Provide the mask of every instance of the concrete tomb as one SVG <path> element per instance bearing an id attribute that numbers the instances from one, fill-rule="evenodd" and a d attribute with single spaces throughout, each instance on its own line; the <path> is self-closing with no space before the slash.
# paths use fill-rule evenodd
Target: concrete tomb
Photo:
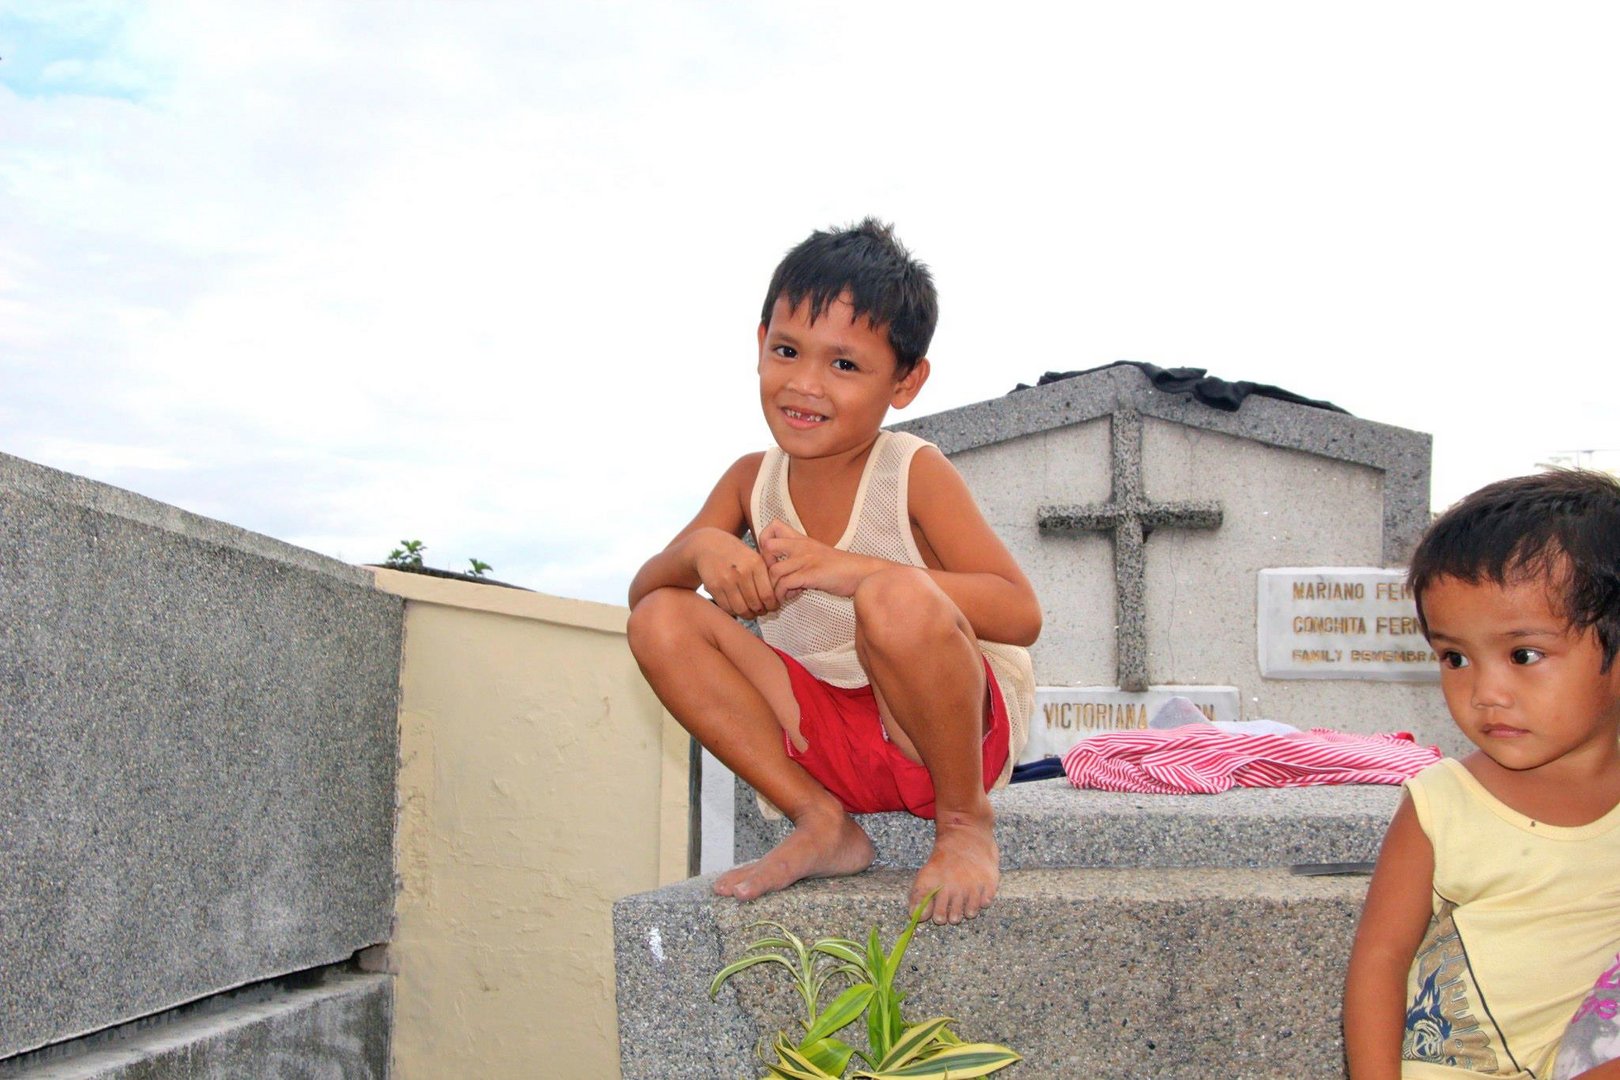
<path id="1" fill-rule="evenodd" d="M 1449 749 L 1457 740 L 1417 652 L 1399 570 L 1428 520 L 1429 436 L 1297 402 L 1255 395 L 1229 410 L 1157 388 L 1140 369 L 1119 365 L 898 425 L 939 445 L 963 474 L 990 522 L 1033 581 L 1046 619 L 1032 654 L 1040 687 L 1027 761 L 1055 754 L 1094 732 L 1146 727 L 1169 698 L 1183 695 L 1209 720 L 1262 719 L 1355 732 L 1403 729 Z M 907 964 L 918 973 L 917 1016 L 948 1011 L 972 1036 L 1014 1045 L 1031 1075 L 1203 1077 L 1217 1061 L 1225 1074 L 1261 1077 L 1342 1075 L 1338 993 L 1366 879 L 1291 874 L 1301 864 L 1360 864 L 1373 858 L 1400 791 L 1388 786 L 1229 791 L 1215 796 L 1137 796 L 1078 790 L 1061 779 L 1014 785 L 993 795 L 1004 875 L 996 904 L 970 926 L 922 931 Z M 736 979 L 711 1004 L 706 980 L 739 950 L 754 919 L 779 919 L 803 934 L 863 935 L 874 922 L 898 927 L 911 872 L 930 851 L 931 824 L 900 813 L 862 819 L 878 850 L 873 871 L 851 878 L 809 882 L 746 906 L 710 896 L 708 879 L 628 898 L 615 906 L 622 1064 L 627 1079 L 668 1075 L 670 1067 L 746 1071 L 754 1039 L 791 1021 L 784 1000 Z M 787 822 L 765 822 L 742 784 L 721 829 L 705 820 L 705 866 L 716 868 L 759 856 L 786 834 Z M 694 1034 L 671 1054 L 655 1035 L 675 1026 Z M 712 769 L 705 772 L 704 815 L 716 806 Z M 1331 661 L 1295 656 L 1343 651 Z"/>
<path id="2" fill-rule="evenodd" d="M 0 1060 L 22 1076 L 18 1056 L 252 984 L 339 963 L 388 936 L 393 905 L 392 855 L 401 602 L 374 589 L 363 570 L 104 485 L 0 455 L 0 867 Z M 342 993 L 288 998 L 285 1030 L 319 1030 L 329 1010 L 386 1024 L 391 990 L 387 978 L 345 982 Z M 329 1032 L 352 1042 L 353 1028 L 333 1018 Z M 206 1028 L 235 1030 L 228 1017 Z"/>
<path id="3" fill-rule="evenodd" d="M 1329 620 L 1330 603 L 1302 602 L 1292 614 L 1315 618 L 1313 634 L 1286 649 L 1307 652 L 1331 648 L 1372 658 L 1319 668 L 1305 683 L 1286 664 L 1262 660 L 1262 634 L 1273 650 L 1281 648 L 1266 582 L 1293 579 L 1299 566 L 1325 582 L 1347 568 L 1399 567 L 1428 521 L 1429 436 L 1289 401 L 1251 395 L 1233 412 L 1157 388 L 1136 367 L 1116 365 L 898 425 L 939 445 L 965 477 L 991 523 L 1034 583 L 1045 613 L 1044 631 L 1032 651 L 1040 692 L 1027 760 L 1058 752 L 1089 732 L 1144 726 L 1168 696 L 1195 687 L 1212 719 L 1256 718 L 1357 732 L 1404 728 L 1431 742 L 1450 739 L 1450 725 L 1424 682 L 1421 666 L 1397 661 L 1403 678 L 1389 677 L 1387 656 L 1414 652 L 1409 597 L 1386 597 L 1360 637 L 1339 631 L 1354 624 Z M 1372 569 L 1368 573 L 1390 585 L 1400 574 Z"/>

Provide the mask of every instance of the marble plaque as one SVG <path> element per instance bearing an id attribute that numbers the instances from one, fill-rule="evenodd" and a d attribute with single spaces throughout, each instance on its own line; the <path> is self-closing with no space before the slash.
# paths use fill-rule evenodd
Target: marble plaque
<path id="1" fill-rule="evenodd" d="M 1180 696 L 1188 699 L 1210 720 L 1231 721 L 1240 719 L 1239 693 L 1236 687 L 1203 685 L 1195 686 L 1150 686 L 1146 692 L 1132 693 L 1113 687 L 1038 687 L 1029 740 L 1019 763 L 1024 763 L 1061 755 L 1084 737 L 1104 732 L 1143 729 L 1169 698 Z"/>
<path id="2" fill-rule="evenodd" d="M 1258 642 L 1260 674 L 1266 678 L 1438 682 L 1438 659 L 1422 634 L 1404 569 L 1323 567 L 1261 569 L 1258 580 Z"/>

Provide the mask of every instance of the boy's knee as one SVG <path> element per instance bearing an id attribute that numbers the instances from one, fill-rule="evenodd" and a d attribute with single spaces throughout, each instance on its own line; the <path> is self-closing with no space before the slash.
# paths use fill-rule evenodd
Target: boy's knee
<path id="1" fill-rule="evenodd" d="M 930 591 L 937 591 L 925 572 L 914 567 L 894 566 L 871 573 L 858 584 L 852 597 L 857 617 L 866 616 L 878 616 L 915 607 Z"/>
<path id="2" fill-rule="evenodd" d="M 633 655 L 639 660 L 677 648 L 685 647 L 696 624 L 694 602 L 702 602 L 693 591 L 675 588 L 659 588 L 643 597 L 630 612 L 626 627 L 628 643 Z"/>
<path id="3" fill-rule="evenodd" d="M 865 578 L 857 588 L 853 597 L 858 637 L 866 648 L 902 648 L 908 645 L 926 646 L 939 639 L 959 632 L 959 612 L 924 570 L 908 567 L 896 567 L 877 572 Z"/>

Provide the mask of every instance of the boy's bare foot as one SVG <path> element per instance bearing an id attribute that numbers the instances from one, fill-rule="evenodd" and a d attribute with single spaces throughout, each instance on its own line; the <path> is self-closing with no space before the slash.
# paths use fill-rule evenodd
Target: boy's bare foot
<path id="1" fill-rule="evenodd" d="M 875 850 L 869 838 L 851 816 L 838 809 L 830 812 L 812 811 L 800 818 L 788 836 L 762 858 L 726 871 L 713 884 L 716 893 L 745 901 L 785 888 L 804 878 L 852 875 L 865 870 L 873 861 Z"/>
<path id="2" fill-rule="evenodd" d="M 915 878 L 908 902 L 914 907 L 925 899 L 930 891 L 937 889 L 930 911 L 923 914 L 938 924 L 955 923 L 976 917 L 994 900 L 999 884 L 999 852 L 993 836 L 993 818 L 988 811 L 982 815 L 941 811 L 935 822 L 936 835 L 932 853 Z"/>

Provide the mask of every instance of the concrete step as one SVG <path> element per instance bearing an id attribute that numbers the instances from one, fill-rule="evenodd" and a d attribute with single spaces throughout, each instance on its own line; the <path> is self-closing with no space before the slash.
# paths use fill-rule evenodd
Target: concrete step
<path id="1" fill-rule="evenodd" d="M 1015 870 L 1005 875 L 999 897 L 985 916 L 959 927 L 924 927 L 915 937 L 898 983 L 909 992 L 906 1016 L 952 1015 L 962 1036 L 1008 1044 L 1026 1059 L 1002 1075 L 1015 1078 L 1341 1077 L 1340 987 L 1367 879 L 1360 877 L 1303 878 L 1275 868 L 1069 868 Z M 710 1002 L 707 982 L 759 933 L 747 926 L 758 919 L 778 920 L 800 935 L 864 937 L 874 924 L 889 944 L 905 922 L 909 872 L 881 868 L 852 878 L 807 882 L 747 905 L 713 896 L 709 877 L 622 899 L 614 906 L 619 1031 L 624 1080 L 760 1076 L 755 1044 L 799 1017 L 796 994 L 771 969 L 743 972 Z M 1078 831 L 1092 826 L 1083 815 L 1073 822 Z"/>
<path id="2" fill-rule="evenodd" d="M 997 816 L 997 839 L 1004 869 L 1075 867 L 1285 867 L 1303 863 L 1341 863 L 1373 860 L 1400 797 L 1400 789 L 1389 785 L 1355 785 L 1281 789 L 1236 789 L 1217 795 L 1133 795 L 1076 789 L 1062 778 L 1009 786 L 991 795 Z M 877 846 L 879 867 L 919 867 L 932 847 L 932 823 L 903 813 L 864 815 L 860 820 Z M 738 781 L 735 820 L 735 854 L 738 863 L 758 858 L 787 834 L 789 822 L 764 820 L 750 788 Z"/>
<path id="3" fill-rule="evenodd" d="M 393 1006 L 392 976 L 331 971 L 306 986 L 269 985 L 239 990 L 90 1036 L 0 1061 L 0 1078 L 11 1080 L 207 1080 L 224 1077 L 342 1077 L 346 1080 L 382 1080 L 388 1075 Z"/>

